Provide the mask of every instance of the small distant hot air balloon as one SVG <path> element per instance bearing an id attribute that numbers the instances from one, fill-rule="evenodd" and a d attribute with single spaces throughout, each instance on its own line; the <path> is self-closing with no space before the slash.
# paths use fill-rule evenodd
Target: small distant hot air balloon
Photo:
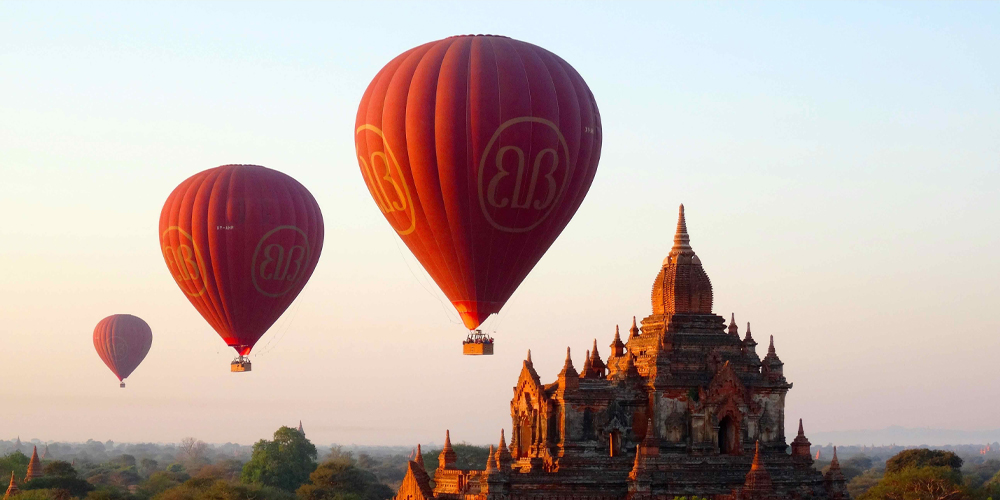
<path id="1" fill-rule="evenodd" d="M 573 217 L 588 191 L 597 170 L 602 140 L 602 125 L 595 99 L 581 76 L 564 60 L 540 47 L 503 36 L 456 36 L 418 46 L 394 58 L 374 78 L 362 97 L 356 118 L 355 141 L 360 169 L 371 195 L 389 223 L 457 309 L 468 329 L 476 329 L 490 314 L 497 313 Z M 493 339 L 476 330 L 466 340 L 464 350 L 467 354 L 492 354 Z"/>
<path id="2" fill-rule="evenodd" d="M 161 249 L 167 266 L 175 281 L 195 308 L 239 356 L 230 364 L 233 372 L 251 371 L 251 364 L 246 357 L 259 339 L 297 297 L 315 269 L 323 246 L 324 228 L 320 208 L 310 192 L 292 177 L 277 171 L 256 165 L 224 165 L 195 174 L 180 184 L 169 196 L 161 212 L 159 227 Z"/>
<path id="3" fill-rule="evenodd" d="M 120 381 L 120 387 L 125 388 L 124 379 L 128 377 L 138 366 L 143 360 L 151 347 L 152 337 L 151 329 L 146 322 L 135 316 L 127 314 L 116 314 L 107 317 L 100 321 L 94 329 L 93 340 L 97 353 Z"/>

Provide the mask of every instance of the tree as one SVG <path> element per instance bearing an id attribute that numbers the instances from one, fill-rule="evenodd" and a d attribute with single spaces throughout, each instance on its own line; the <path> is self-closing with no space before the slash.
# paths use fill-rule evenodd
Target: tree
<path id="1" fill-rule="evenodd" d="M 73 466 L 68 462 L 56 460 L 45 465 L 43 469 L 44 475 L 50 477 L 70 477 L 77 478 L 77 472 Z"/>
<path id="2" fill-rule="evenodd" d="M 46 495 L 51 495 L 56 498 L 83 497 L 95 488 L 90 483 L 77 477 L 77 472 L 71 464 L 64 461 L 57 460 L 46 464 L 43 471 L 45 475 L 27 482 L 21 486 L 21 490 L 28 491 L 44 490 Z"/>
<path id="3" fill-rule="evenodd" d="M 176 486 L 156 495 L 152 500 L 245 500 L 249 499 L 258 500 L 294 500 L 294 496 L 290 493 L 280 489 L 266 486 L 252 485 L 246 485 L 223 480 L 217 480 L 201 478 L 193 478 L 180 485 Z"/>
<path id="4" fill-rule="evenodd" d="M 0 476 L 9 479 L 11 472 L 14 472 L 15 476 L 22 478 L 25 476 L 28 464 L 31 460 L 19 450 L 0 458 Z"/>
<path id="5" fill-rule="evenodd" d="M 917 468 L 924 467 L 949 467 L 957 471 L 962 468 L 963 460 L 952 452 L 939 450 L 933 450 L 923 448 L 902 451 L 886 461 L 886 473 L 887 475 L 899 472 L 906 468 L 911 467 Z"/>
<path id="6" fill-rule="evenodd" d="M 73 476 L 43 476 L 27 482 L 19 487 L 24 491 L 35 490 L 50 490 L 54 492 L 65 492 L 65 495 L 56 494 L 57 497 L 61 496 L 68 497 L 85 497 L 90 491 L 94 490 L 94 486 L 88 482 Z"/>
<path id="7" fill-rule="evenodd" d="M 961 483 L 961 476 L 957 471 L 949 466 L 926 466 L 920 467 L 908 466 L 897 472 L 887 474 L 880 482 L 858 497 L 858 500 L 967 500 L 971 498 L 968 491 Z"/>
<path id="8" fill-rule="evenodd" d="M 357 467 L 352 460 L 343 457 L 325 462 L 309 475 L 310 482 L 300 487 L 296 493 L 300 500 L 338 500 L 342 499 L 363 500 L 383 500 L 393 497 L 393 490 L 380 482 L 374 473 Z"/>
<path id="9" fill-rule="evenodd" d="M 241 476 L 242 483 L 270 486 L 293 492 L 308 480 L 311 474 L 316 468 L 317 449 L 302 433 L 290 427 L 282 426 L 275 432 L 273 441 L 261 440 L 254 444 L 251 459 L 243 468 Z"/>

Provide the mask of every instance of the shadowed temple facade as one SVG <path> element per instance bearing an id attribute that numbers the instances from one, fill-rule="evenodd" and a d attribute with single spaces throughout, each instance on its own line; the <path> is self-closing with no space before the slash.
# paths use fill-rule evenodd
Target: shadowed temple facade
<path id="1" fill-rule="evenodd" d="M 502 431 L 499 444 L 481 471 L 456 469 L 456 457 L 448 435 L 432 482 L 419 455 L 410 463 L 396 500 L 444 499 L 468 500 L 663 499 L 694 495 L 720 500 L 779 499 L 844 499 L 849 498 L 836 456 L 826 476 L 814 469 L 809 442 L 799 421 L 797 436 L 789 443 L 785 434 L 785 398 L 792 385 L 783 375 L 783 365 L 771 340 L 762 360 L 748 324 L 741 338 L 733 316 L 727 326 L 725 319 L 712 313 L 712 284 L 691 246 L 681 205 L 673 247 L 661 266 L 652 287 L 652 313 L 637 324 L 634 317 L 625 342 L 617 328 L 605 361 L 599 352 L 596 340 L 577 370 L 568 351 L 565 363 L 554 382 L 542 384 L 528 352 L 511 400 L 512 434 L 508 445 Z"/>

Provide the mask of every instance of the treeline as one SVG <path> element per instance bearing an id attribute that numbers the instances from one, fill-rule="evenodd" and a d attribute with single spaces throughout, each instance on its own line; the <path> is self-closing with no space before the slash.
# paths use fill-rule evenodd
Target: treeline
<path id="1" fill-rule="evenodd" d="M 44 476 L 24 481 L 33 445 L 43 454 L 45 445 L 22 443 L 20 448 L 0 458 L 0 478 L 6 481 L 13 472 L 19 492 L 11 500 L 243 500 L 381 500 L 391 498 L 404 478 L 408 461 L 416 456 L 402 447 L 345 448 L 335 445 L 320 452 L 299 430 L 281 426 L 270 440 L 262 440 L 251 446 L 231 444 L 213 446 L 189 437 L 178 444 L 119 444 L 95 441 L 75 444 L 49 443 L 46 458 L 42 460 Z M 488 448 L 461 443 L 454 445 L 460 468 L 485 468 Z M 422 453 L 429 474 L 437 467 L 439 448 Z M 10 451 L 19 443 L 8 441 L 0 444 Z"/>
<path id="2" fill-rule="evenodd" d="M 919 448 L 904 450 L 886 459 L 877 455 L 871 456 L 861 454 L 839 461 L 841 469 L 847 480 L 847 487 L 851 497 L 858 500 L 903 499 L 923 500 L 977 500 L 1000 499 L 1000 459 L 971 456 L 968 462 L 952 451 Z M 813 465 L 825 473 L 830 467 L 830 461 L 817 461 Z"/>

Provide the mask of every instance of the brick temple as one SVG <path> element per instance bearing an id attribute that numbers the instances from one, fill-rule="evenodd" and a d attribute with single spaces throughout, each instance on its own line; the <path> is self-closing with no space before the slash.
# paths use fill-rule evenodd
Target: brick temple
<path id="1" fill-rule="evenodd" d="M 682 204 L 672 248 L 659 270 L 652 287 L 652 313 L 637 325 L 634 317 L 625 343 L 616 329 L 606 362 L 600 355 L 595 341 L 578 371 L 567 350 L 566 362 L 554 382 L 542 384 L 528 352 L 511 400 L 512 433 L 508 447 L 502 431 L 500 441 L 482 470 L 458 470 L 448 434 L 431 482 L 419 453 L 409 466 L 396 500 L 446 499 L 481 500 L 664 499 L 693 495 L 719 500 L 768 499 L 849 499 L 836 456 L 825 476 L 813 468 L 810 446 L 799 420 L 798 435 L 788 444 L 785 433 L 785 398 L 792 385 L 783 375 L 783 364 L 776 353 L 772 336 L 764 359 L 759 357 L 749 323 L 742 339 L 735 323 L 712 313 L 713 288 L 700 260 L 691 247 Z"/>

